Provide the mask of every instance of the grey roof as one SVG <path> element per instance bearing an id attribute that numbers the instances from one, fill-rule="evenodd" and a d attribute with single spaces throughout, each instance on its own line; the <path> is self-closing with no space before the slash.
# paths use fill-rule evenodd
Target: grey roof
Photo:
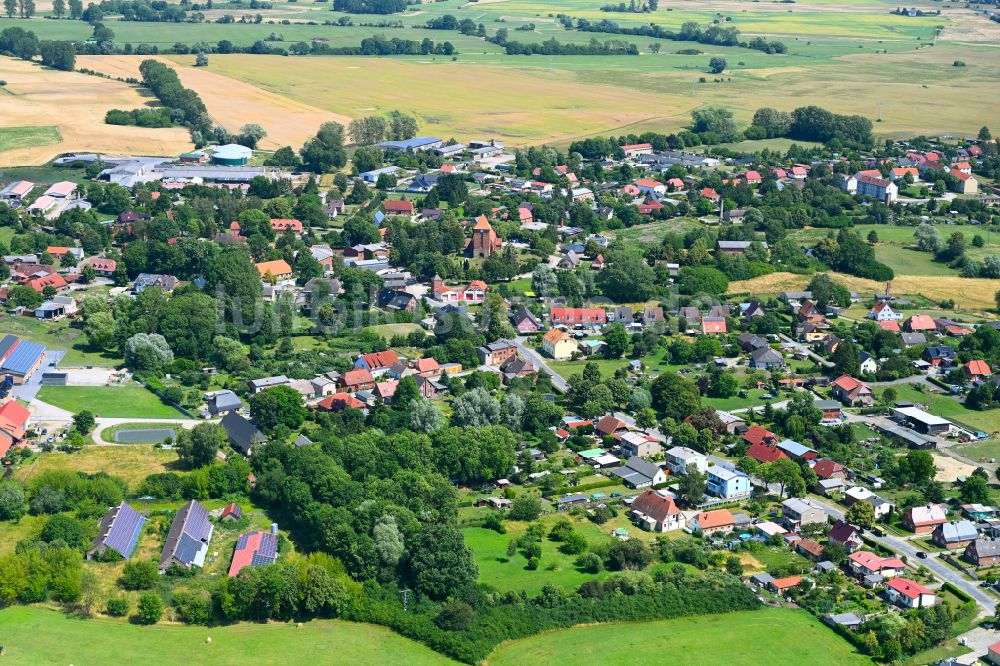
<path id="1" fill-rule="evenodd" d="M 843 614 L 829 615 L 828 618 L 833 624 L 850 627 L 859 625 L 863 623 L 865 619 L 854 613 L 841 613 Z"/>
<path id="2" fill-rule="evenodd" d="M 253 423 L 237 413 L 230 411 L 220 422 L 227 432 L 231 445 L 245 455 L 249 453 L 254 444 L 267 442 L 267 438 Z"/>
<path id="3" fill-rule="evenodd" d="M 209 412 L 215 415 L 239 409 L 243 406 L 242 402 L 238 396 L 233 392 L 229 390 L 221 390 L 211 396 L 207 402 Z"/>
<path id="4" fill-rule="evenodd" d="M 755 574 L 751 577 L 753 581 L 761 585 L 764 585 L 773 581 L 774 577 L 770 574 L 766 572 L 762 572 Z"/>
<path id="5" fill-rule="evenodd" d="M 920 332 L 910 333 L 903 332 L 901 335 L 902 342 L 909 346 L 927 343 L 925 334 Z"/>
<path id="6" fill-rule="evenodd" d="M 656 476 L 661 470 L 658 465 L 642 458 L 634 456 L 627 460 L 624 466 L 612 470 L 613 474 L 625 480 L 635 483 L 651 483 Z"/>
<path id="7" fill-rule="evenodd" d="M 1000 557 L 1000 539 L 978 539 L 968 546 L 968 550 L 971 550 L 970 554 L 980 557 Z"/>
<path id="8" fill-rule="evenodd" d="M 967 520 L 960 520 L 941 524 L 937 529 L 940 530 L 942 540 L 947 543 L 972 540 L 979 536 L 975 524 Z"/>
<path id="9" fill-rule="evenodd" d="M 815 510 L 819 508 L 806 500 L 799 498 L 791 498 L 782 502 L 783 507 L 799 514 L 807 512 L 811 510 Z"/>
<path id="10" fill-rule="evenodd" d="M 755 363 L 784 363 L 784 360 L 781 354 L 775 350 L 769 347 L 758 347 L 749 354 Z"/>

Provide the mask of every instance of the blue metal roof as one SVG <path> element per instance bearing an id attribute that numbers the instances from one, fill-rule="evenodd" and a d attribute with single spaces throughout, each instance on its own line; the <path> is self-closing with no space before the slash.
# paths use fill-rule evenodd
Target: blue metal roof
<path id="1" fill-rule="evenodd" d="M 0 370 L 17 375 L 24 375 L 35 366 L 39 359 L 45 353 L 45 347 L 41 344 L 29 342 L 22 340 L 14 349 L 0 367 Z"/>

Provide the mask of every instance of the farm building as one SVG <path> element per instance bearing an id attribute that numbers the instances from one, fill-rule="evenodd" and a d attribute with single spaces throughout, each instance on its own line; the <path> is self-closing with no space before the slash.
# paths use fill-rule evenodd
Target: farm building
<path id="1" fill-rule="evenodd" d="M 24 384 L 39 367 L 44 357 L 45 347 L 40 344 L 26 341 L 11 335 L 6 335 L 0 342 L 0 374 L 8 375 L 15 385 Z"/>
<path id="2" fill-rule="evenodd" d="M 87 553 L 88 559 L 101 554 L 108 549 L 118 552 L 124 559 L 128 559 L 131 555 L 141 534 L 146 518 L 126 503 L 122 501 L 118 506 L 112 507 L 104 516 L 100 522 L 98 533 Z"/>
<path id="3" fill-rule="evenodd" d="M 203 567 L 214 528 L 208 517 L 207 509 L 198 502 L 191 500 L 181 508 L 176 513 L 164 545 L 159 562 L 159 568 L 162 573 L 174 564 L 190 570 L 194 566 Z"/>

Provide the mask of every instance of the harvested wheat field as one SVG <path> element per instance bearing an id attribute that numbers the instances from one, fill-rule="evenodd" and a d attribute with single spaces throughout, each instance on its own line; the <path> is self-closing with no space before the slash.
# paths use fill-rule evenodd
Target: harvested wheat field
<path id="1" fill-rule="evenodd" d="M 1000 289 L 1000 279 L 975 279 L 950 276 L 897 276 L 891 283 L 892 293 L 900 295 L 920 295 L 935 301 L 953 299 L 960 308 L 995 308 L 994 294 Z M 753 295 L 774 295 L 785 291 L 802 289 L 810 280 L 812 276 L 779 272 L 744 281 L 730 282 L 729 293 L 749 293 Z M 858 292 L 862 297 L 884 292 L 885 284 L 844 274 L 834 273 L 836 279 L 850 289 Z"/>
<path id="2" fill-rule="evenodd" d="M 0 152 L 0 167 L 43 164 L 63 152 L 98 151 L 112 153 L 156 155 L 174 155 L 191 147 L 187 130 L 180 128 L 156 129 L 106 125 L 104 119 L 106 111 L 113 108 L 133 109 L 151 102 L 133 87 L 119 82 L 82 74 L 45 69 L 39 65 L 12 58 L 0 58 L 0 79 L 8 83 L 0 90 L 0 127 L 42 127 L 55 128 L 59 134 L 49 131 L 50 138 L 60 138 Z"/>
<path id="3" fill-rule="evenodd" d="M 254 85 L 215 73 L 210 66 L 206 68 L 183 66 L 164 58 L 158 59 L 175 69 L 184 85 L 197 91 L 205 103 L 212 118 L 231 132 L 236 132 L 244 123 L 258 123 L 269 133 L 259 146 L 264 149 L 274 149 L 284 146 L 300 147 L 324 122 L 335 121 L 345 125 L 351 121 L 349 117 L 330 112 L 262 89 Z M 139 66 L 146 56 L 79 56 L 77 60 L 78 67 L 85 67 L 123 78 L 140 78 Z M 285 66 L 291 68 L 291 60 L 282 57 Z"/>
<path id="4" fill-rule="evenodd" d="M 556 143 L 590 135 L 605 135 L 631 125 L 664 117 L 668 114 L 685 114 L 698 103 L 691 99 L 678 106 L 660 96 L 629 88 L 577 81 L 560 70 L 549 71 L 537 68 L 483 66 L 459 62 L 440 62 L 364 57 L 296 57 L 241 55 L 212 55 L 206 73 L 224 75 L 217 85 L 240 86 L 239 80 L 280 100 L 294 100 L 301 104 L 354 118 L 397 109 L 417 114 L 421 134 L 444 137 L 500 139 L 516 145 Z M 171 56 L 183 82 L 199 91 L 212 111 L 213 105 L 191 72 L 205 77 L 206 71 L 192 69 L 193 56 Z M 226 101 L 242 122 L 262 122 L 255 115 L 230 99 Z"/>

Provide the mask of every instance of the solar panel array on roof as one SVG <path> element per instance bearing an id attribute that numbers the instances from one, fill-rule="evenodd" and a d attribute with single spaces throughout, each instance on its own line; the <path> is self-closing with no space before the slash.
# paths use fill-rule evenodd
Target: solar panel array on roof
<path id="1" fill-rule="evenodd" d="M 130 557 L 141 533 L 145 520 L 144 516 L 127 504 L 121 503 L 117 509 L 117 513 L 103 542 L 107 547 L 117 551 L 126 559 Z"/>
<path id="2" fill-rule="evenodd" d="M 0 339 L 0 360 L 6 359 L 6 357 L 20 341 L 18 337 L 9 334 Z"/>
<path id="3" fill-rule="evenodd" d="M 195 539 L 203 541 L 208 541 L 212 532 L 212 526 L 208 518 L 207 510 L 200 503 L 194 502 L 190 507 L 184 527 L 184 532 Z"/>
<path id="4" fill-rule="evenodd" d="M 174 553 L 174 558 L 179 561 L 189 565 L 195 562 L 197 555 L 203 546 L 203 542 L 193 538 L 186 533 L 181 535 Z"/>
<path id="5" fill-rule="evenodd" d="M 39 344 L 25 341 L 22 340 L 3 362 L 0 366 L 0 370 L 16 375 L 26 375 L 34 367 L 45 350 L 45 347 Z"/>

